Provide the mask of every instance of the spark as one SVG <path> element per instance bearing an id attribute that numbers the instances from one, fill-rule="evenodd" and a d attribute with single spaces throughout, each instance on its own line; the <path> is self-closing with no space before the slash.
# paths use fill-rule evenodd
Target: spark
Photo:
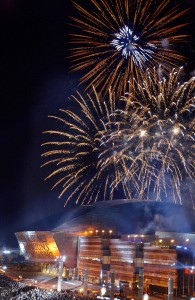
<path id="1" fill-rule="evenodd" d="M 79 15 L 72 18 L 72 26 L 77 29 L 72 35 L 70 54 L 70 58 L 72 62 L 72 70 L 76 71 L 85 70 L 86 72 L 81 79 L 81 83 L 86 83 L 86 88 L 90 93 L 92 85 L 102 94 L 106 94 L 111 87 L 119 99 L 126 92 L 130 92 L 129 83 L 135 78 L 138 82 L 148 67 L 151 69 L 161 63 L 162 67 L 164 73 L 169 74 L 172 68 L 185 60 L 182 54 L 177 49 L 186 39 L 187 35 L 180 32 L 180 29 L 187 25 L 180 22 L 181 18 L 187 11 L 181 11 L 178 5 L 174 6 L 171 0 L 163 0 L 157 4 L 152 0 L 115 0 L 115 4 L 112 0 L 89 0 L 90 10 L 85 7 L 85 2 L 81 5 L 76 1 L 72 1 Z"/>
<path id="2" fill-rule="evenodd" d="M 173 133 L 176 135 L 179 134 L 180 131 L 178 127 L 174 127 L 173 129 Z"/>
<path id="3" fill-rule="evenodd" d="M 141 130 L 140 133 L 140 137 L 142 137 L 146 136 L 146 130 Z"/>
<path id="4" fill-rule="evenodd" d="M 151 198 L 151 191 L 155 199 L 161 201 L 164 196 L 171 199 L 174 203 L 179 202 L 181 205 L 182 201 L 180 186 L 185 178 L 190 178 L 193 182 L 195 178 L 195 157 L 194 153 L 195 145 L 195 124 L 194 120 L 195 106 L 195 78 L 192 78 L 183 84 L 179 83 L 179 76 L 183 69 L 176 71 L 174 68 L 170 74 L 169 79 L 164 78 L 159 81 L 159 72 L 154 68 L 153 72 L 147 70 L 146 74 L 143 78 L 143 84 L 137 83 L 135 93 L 130 97 L 124 97 L 122 101 L 126 102 L 124 115 L 120 110 L 120 115 L 125 117 L 121 121 L 123 125 L 120 129 L 120 137 L 124 135 L 128 136 L 127 142 L 121 152 L 121 158 L 127 157 L 125 163 L 126 171 L 125 175 L 127 182 L 136 174 L 132 172 L 132 163 L 137 162 L 139 166 L 139 170 L 136 175 L 139 183 L 140 192 L 139 196 L 141 198 L 147 194 L 147 198 Z M 137 139 L 137 132 L 141 126 L 139 133 L 141 139 Z M 134 153 L 134 161 L 128 153 Z M 115 135 L 113 141 L 119 138 Z"/>
<path id="5" fill-rule="evenodd" d="M 195 173 L 195 157 L 194 153 L 195 129 L 194 115 L 195 111 L 195 77 L 184 83 L 179 83 L 179 77 L 181 70 L 177 71 L 173 69 L 168 79 L 164 78 L 159 79 L 159 68 L 152 71 L 148 69 L 143 77 L 143 82 L 133 85 L 134 92 L 118 100 L 110 89 L 109 95 L 104 97 L 93 88 L 93 94 L 83 96 L 77 92 L 76 96 L 72 96 L 72 109 L 60 109 L 60 116 L 50 116 L 62 126 L 56 129 L 49 130 L 45 132 L 49 140 L 42 145 L 48 149 L 42 155 L 46 161 L 43 165 L 52 168 L 46 180 L 56 180 L 52 188 L 61 187 L 60 196 L 66 197 L 65 205 L 71 200 L 75 199 L 76 203 L 88 203 L 115 198 L 164 201 L 169 201 L 182 204 L 180 185 L 185 178 L 190 178 L 193 182 Z"/>
<path id="6" fill-rule="evenodd" d="M 122 160 L 119 161 L 120 156 L 119 149 L 122 145 L 113 143 L 113 135 L 120 134 L 117 122 L 115 118 L 116 102 L 114 95 L 110 92 L 107 101 L 100 101 L 100 97 L 94 89 L 93 97 L 89 95 L 84 97 L 79 93 L 71 99 L 74 105 L 72 110 L 68 110 L 61 109 L 59 113 L 63 116 L 49 116 L 59 123 L 60 128 L 51 130 L 44 132 L 50 139 L 41 146 L 49 148 L 42 155 L 46 160 L 43 166 L 52 167 L 53 171 L 47 176 L 46 180 L 55 179 L 55 183 L 52 188 L 61 187 L 61 192 L 59 197 L 67 195 L 65 206 L 71 199 L 76 199 L 76 203 L 85 203 L 96 202 L 100 197 L 103 199 L 113 199 L 116 190 L 120 187 L 120 195 L 131 195 L 131 187 L 124 184 L 120 179 L 123 173 Z"/>
<path id="7" fill-rule="evenodd" d="M 120 29 L 119 33 L 114 34 L 116 38 L 112 40 L 110 44 L 114 46 L 118 51 L 122 53 L 122 57 L 123 56 L 127 59 L 128 57 L 132 57 L 134 64 L 140 68 L 142 71 L 144 68 L 144 63 L 150 59 L 154 53 L 154 49 L 158 47 L 151 43 L 147 43 L 146 45 L 148 49 L 144 49 L 141 45 L 141 42 L 139 45 L 139 38 L 137 35 L 133 35 L 133 31 L 127 26 L 125 24 L 124 28 Z"/>

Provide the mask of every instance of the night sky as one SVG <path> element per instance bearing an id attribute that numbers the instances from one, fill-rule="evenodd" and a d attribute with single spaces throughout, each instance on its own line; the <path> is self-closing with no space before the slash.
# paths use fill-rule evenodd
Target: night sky
<path id="1" fill-rule="evenodd" d="M 0 245 L 18 245 L 13 232 L 29 229 L 51 229 L 63 214 L 68 212 L 68 207 L 64 209 L 64 199 L 58 199 L 58 190 L 51 191 L 49 183 L 44 181 L 46 170 L 41 169 L 40 165 L 44 162 L 41 158 L 43 137 L 42 132 L 49 128 L 49 122 L 48 115 L 57 113 L 58 109 L 64 106 L 65 101 L 77 88 L 81 73 L 70 73 L 70 67 L 67 57 L 69 25 L 69 16 L 73 14 L 71 0 L 0 0 L 1 45 L 0 66 L 1 74 L 1 164 L 1 196 L 0 219 Z M 188 47 L 189 59 L 187 66 L 189 72 L 195 71 L 194 52 L 194 44 Z M 183 0 L 184 6 L 191 8 L 190 17 L 195 16 L 195 0 Z M 195 35 L 195 23 L 189 26 L 193 43 Z"/>

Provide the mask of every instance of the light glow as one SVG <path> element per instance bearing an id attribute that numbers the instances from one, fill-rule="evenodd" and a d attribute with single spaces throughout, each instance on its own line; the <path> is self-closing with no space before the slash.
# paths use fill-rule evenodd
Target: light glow
<path id="1" fill-rule="evenodd" d="M 140 133 L 140 137 L 142 137 L 146 136 L 146 130 L 141 130 Z"/>
<path id="2" fill-rule="evenodd" d="M 175 135 L 179 134 L 180 131 L 178 127 L 174 127 L 173 132 Z"/>

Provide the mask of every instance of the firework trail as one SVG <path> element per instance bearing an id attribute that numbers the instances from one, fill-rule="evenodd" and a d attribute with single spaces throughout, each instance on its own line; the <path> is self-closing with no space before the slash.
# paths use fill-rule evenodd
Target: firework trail
<path id="1" fill-rule="evenodd" d="M 194 152 L 195 146 L 195 123 L 194 119 L 195 107 L 195 77 L 182 84 L 179 83 L 179 78 L 182 68 L 178 71 L 173 69 L 168 79 L 164 78 L 159 78 L 159 73 L 155 68 L 152 72 L 148 70 L 143 78 L 143 84 L 136 83 L 136 90 L 128 97 L 124 97 L 122 101 L 126 102 L 125 110 L 118 110 L 117 114 L 122 115 L 121 119 L 120 134 L 112 136 L 112 140 L 125 139 L 124 147 L 118 155 L 126 159 L 125 165 L 126 169 L 125 174 L 127 183 L 134 177 L 139 184 L 140 190 L 139 196 L 141 199 L 145 195 L 150 198 L 152 193 L 156 200 L 161 200 L 165 197 L 174 202 L 178 202 L 182 203 L 180 185 L 185 178 L 195 179 L 195 156 Z M 137 173 L 131 171 L 134 164 L 138 167 Z"/>
<path id="2" fill-rule="evenodd" d="M 71 110 L 61 110 L 62 117 L 51 116 L 62 125 L 59 130 L 50 130 L 45 132 L 51 139 L 42 146 L 49 148 L 43 155 L 47 161 L 44 165 L 52 165 L 53 170 L 46 179 L 55 178 L 56 182 L 53 187 L 61 186 L 62 190 L 60 196 L 68 194 L 66 202 L 75 198 L 77 202 L 86 203 L 95 202 L 99 199 L 107 199 L 120 198 L 146 200 L 167 201 L 182 204 L 180 184 L 184 178 L 194 179 L 194 140 L 195 84 L 195 78 L 191 78 L 188 82 L 180 84 L 178 80 L 180 71 L 172 70 L 169 79 L 159 77 L 159 72 L 154 68 L 153 72 L 147 71 L 142 84 L 135 82 L 136 89 L 120 101 L 116 101 L 114 96 L 110 91 L 108 99 L 103 99 L 94 90 L 94 94 L 83 97 L 78 93 L 72 100 L 79 106 Z M 120 191 L 118 196 L 116 191 Z"/>
<path id="3" fill-rule="evenodd" d="M 186 35 L 181 33 L 181 29 L 187 24 L 180 24 L 179 20 L 187 11 L 180 11 L 179 6 L 171 6 L 171 0 L 161 0 L 157 5 L 156 1 L 150 0 L 114 0 L 89 0 L 90 9 L 80 5 L 75 0 L 74 5 L 79 16 L 73 18 L 73 25 L 77 32 L 72 34 L 72 47 L 70 57 L 72 61 L 72 70 L 76 71 L 85 69 L 86 73 L 81 79 L 82 83 L 87 82 L 89 91 L 92 85 L 102 94 L 107 92 L 111 88 L 119 96 L 129 91 L 129 83 L 134 77 L 138 82 L 148 67 L 151 69 L 161 63 L 164 73 L 169 73 L 175 65 L 185 60 L 183 56 L 174 50 L 174 45 L 178 46 L 184 42 Z"/>
<path id="4" fill-rule="evenodd" d="M 62 189 L 60 197 L 67 192 L 68 195 L 66 203 L 71 199 L 75 198 L 77 203 L 85 203 L 96 202 L 99 198 L 104 199 L 113 198 L 116 185 L 113 185 L 113 182 L 117 183 L 117 187 L 122 191 L 123 196 L 131 194 L 131 187 L 124 186 L 119 172 L 123 172 L 124 167 L 122 167 L 123 161 L 118 162 L 116 155 L 116 147 L 111 139 L 113 132 L 118 132 L 117 123 L 115 119 L 116 102 L 114 97 L 111 92 L 106 102 L 102 100 L 98 94 L 94 90 L 93 97 L 89 96 L 84 97 L 78 93 L 76 97 L 72 95 L 72 101 L 76 105 L 70 110 L 60 110 L 61 116 L 50 116 L 61 125 L 60 129 L 46 131 L 45 133 L 51 137 L 51 141 L 44 143 L 43 146 L 49 149 L 42 155 L 48 160 L 44 165 L 51 165 L 54 170 L 46 179 L 55 178 L 56 182 L 53 187 L 60 186 Z"/>

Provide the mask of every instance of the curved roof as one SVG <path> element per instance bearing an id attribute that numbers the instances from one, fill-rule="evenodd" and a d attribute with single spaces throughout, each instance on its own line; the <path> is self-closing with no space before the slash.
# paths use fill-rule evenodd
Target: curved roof
<path id="1" fill-rule="evenodd" d="M 114 200 L 112 201 L 102 201 L 92 205 L 83 206 L 76 209 L 74 208 L 71 213 L 71 220 L 66 214 L 65 219 L 61 224 L 53 229 L 53 231 L 76 232 L 93 229 L 102 230 L 111 230 L 116 233 L 121 234 L 135 233 L 146 234 L 151 234 L 158 230 L 161 231 L 190 232 L 195 231 L 195 224 L 194 211 L 191 210 L 182 206 L 168 203 L 147 201 Z"/>

